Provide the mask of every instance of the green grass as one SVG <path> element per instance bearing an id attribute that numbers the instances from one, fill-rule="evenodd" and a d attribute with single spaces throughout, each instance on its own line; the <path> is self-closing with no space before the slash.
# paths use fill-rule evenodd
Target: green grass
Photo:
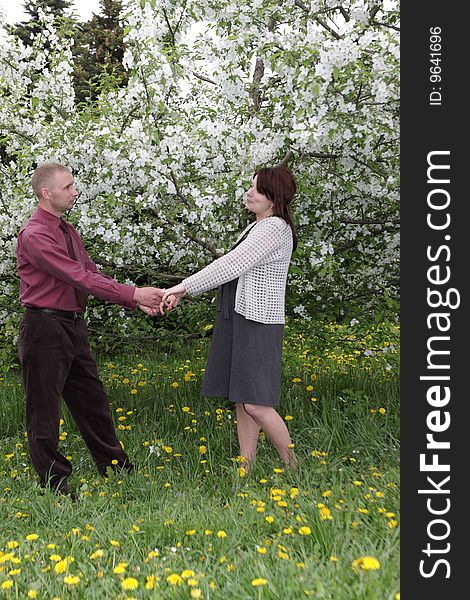
<path id="1" fill-rule="evenodd" d="M 399 589 L 399 433 L 397 352 L 377 352 L 365 357 L 359 343 L 351 343 L 350 352 L 332 349 L 317 355 L 309 341 L 288 331 L 286 336 L 280 414 L 286 418 L 300 462 L 298 471 L 286 472 L 270 443 L 261 435 L 258 459 L 249 477 L 238 476 L 238 451 L 233 404 L 202 398 L 199 393 L 207 349 L 207 339 L 179 348 L 155 348 L 150 352 L 99 360 L 100 371 L 107 390 L 120 439 L 138 469 L 134 475 L 110 473 L 107 479 L 100 478 L 67 410 L 63 411 L 61 450 L 71 458 L 74 470 L 69 482 L 79 495 L 78 503 L 40 490 L 30 466 L 24 430 L 24 400 L 19 376 L 8 373 L 0 383 L 0 597 L 27 598 L 30 590 L 37 591 L 37 598 L 148 598 L 275 599 L 307 598 L 339 600 L 394 599 Z M 380 561 L 380 569 L 363 571 L 351 568 L 354 560 L 368 555 Z M 137 589 L 123 590 L 122 583 L 136 580 Z M 78 584 L 65 583 L 65 576 L 77 576 Z M 261 586 L 251 585 L 255 579 L 266 580 Z M 28 541 L 25 536 L 34 533 L 39 538 Z"/>

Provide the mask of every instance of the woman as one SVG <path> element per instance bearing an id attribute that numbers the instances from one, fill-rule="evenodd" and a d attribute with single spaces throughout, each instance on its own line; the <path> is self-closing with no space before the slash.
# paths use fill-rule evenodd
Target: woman
<path id="1" fill-rule="evenodd" d="M 274 408 L 279 402 L 286 279 L 292 252 L 296 245 L 295 227 L 289 207 L 296 190 L 295 178 L 285 167 L 261 168 L 255 175 L 246 197 L 245 207 L 256 216 L 256 221 L 248 226 L 228 253 L 164 293 L 161 307 L 173 308 L 184 295 L 196 295 L 219 286 L 216 320 L 201 395 L 212 397 L 224 397 L 236 402 L 237 430 L 243 465 L 247 473 L 255 458 L 260 427 L 276 448 L 286 466 L 295 467 L 297 462 L 285 422 Z"/>

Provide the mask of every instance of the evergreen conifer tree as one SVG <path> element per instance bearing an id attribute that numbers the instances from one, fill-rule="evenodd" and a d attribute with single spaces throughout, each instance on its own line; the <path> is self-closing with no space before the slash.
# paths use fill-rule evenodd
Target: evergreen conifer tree
<path id="1" fill-rule="evenodd" d="M 30 17 L 29 19 L 9 27 L 8 29 L 10 33 L 20 38 L 25 45 L 31 45 L 34 37 L 41 31 L 41 25 L 39 21 L 39 9 L 50 12 L 59 18 L 68 18 L 72 10 L 72 0 L 24 0 L 23 5 L 24 10 Z"/>
<path id="2" fill-rule="evenodd" d="M 106 72 L 110 76 L 107 82 L 112 81 L 112 85 L 119 86 L 127 85 L 128 75 L 122 64 L 125 47 L 123 40 L 124 34 L 120 20 L 123 4 L 121 0 L 100 0 L 100 14 L 96 14 L 88 21 L 81 25 L 75 37 L 74 55 L 75 59 L 75 70 L 74 77 L 76 97 L 78 102 L 96 98 L 99 92 L 102 75 Z"/>

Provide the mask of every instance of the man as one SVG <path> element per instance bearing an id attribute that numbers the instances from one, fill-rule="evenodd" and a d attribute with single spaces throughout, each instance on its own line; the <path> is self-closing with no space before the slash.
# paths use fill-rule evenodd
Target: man
<path id="1" fill-rule="evenodd" d="M 63 164 L 48 162 L 38 166 L 32 177 L 32 187 L 38 199 L 38 207 L 29 220 L 20 230 L 17 245 L 17 265 L 20 278 L 20 302 L 25 308 L 19 335 L 19 354 L 26 399 L 26 416 L 29 451 L 32 463 L 39 476 L 41 486 L 48 485 L 59 493 L 70 494 L 67 479 L 72 470 L 71 463 L 58 450 L 60 407 L 60 397 L 63 397 L 101 474 L 105 474 L 108 466 L 132 470 L 133 466 L 117 439 L 106 394 L 98 375 L 98 370 L 87 341 L 88 332 L 83 318 L 88 294 L 131 309 L 139 305 L 156 308 L 160 303 L 163 290 L 151 287 L 138 288 L 122 284 L 99 272 L 94 262 L 90 259 L 76 230 L 61 217 L 73 207 L 78 194 L 70 171 Z"/>

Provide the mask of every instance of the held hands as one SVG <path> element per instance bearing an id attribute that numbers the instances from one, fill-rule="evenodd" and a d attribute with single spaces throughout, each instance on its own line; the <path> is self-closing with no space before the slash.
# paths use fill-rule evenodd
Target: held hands
<path id="1" fill-rule="evenodd" d="M 165 290 L 160 305 L 160 309 L 163 314 L 163 308 L 165 307 L 170 310 L 178 305 L 180 299 L 186 295 L 186 289 L 182 283 Z"/>
<path id="2" fill-rule="evenodd" d="M 158 288 L 150 287 L 144 287 L 140 288 L 136 287 L 133 298 L 135 302 L 139 305 L 153 309 L 158 310 L 161 303 L 163 295 L 166 290 Z"/>
<path id="3" fill-rule="evenodd" d="M 134 300 L 138 303 L 140 309 L 150 316 L 155 316 L 159 313 L 164 316 L 164 309 L 170 310 L 178 305 L 180 299 L 186 295 L 186 289 L 181 283 L 167 290 L 163 289 L 149 287 L 147 288 L 136 288 L 134 296 Z"/>

